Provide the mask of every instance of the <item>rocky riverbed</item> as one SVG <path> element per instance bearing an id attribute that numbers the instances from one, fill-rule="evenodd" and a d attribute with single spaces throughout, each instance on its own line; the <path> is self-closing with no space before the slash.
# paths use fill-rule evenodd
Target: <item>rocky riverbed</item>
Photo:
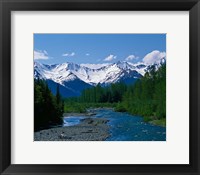
<path id="1" fill-rule="evenodd" d="M 82 118 L 80 124 L 73 126 L 60 127 L 42 130 L 34 133 L 34 141 L 103 141 L 107 139 L 110 136 L 109 131 L 109 127 L 106 123 L 110 120 L 102 118 L 93 118 L 87 117 L 83 119 Z"/>

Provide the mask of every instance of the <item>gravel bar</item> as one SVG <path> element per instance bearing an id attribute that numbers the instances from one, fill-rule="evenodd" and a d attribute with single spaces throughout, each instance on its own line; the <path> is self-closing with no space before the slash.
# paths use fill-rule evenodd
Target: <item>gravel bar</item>
<path id="1" fill-rule="evenodd" d="M 101 118 L 86 118 L 81 120 L 80 124 L 73 126 L 60 127 L 42 130 L 34 133 L 34 141 L 103 141 L 107 139 L 110 136 L 109 131 L 109 126 L 106 124 L 109 120 Z"/>

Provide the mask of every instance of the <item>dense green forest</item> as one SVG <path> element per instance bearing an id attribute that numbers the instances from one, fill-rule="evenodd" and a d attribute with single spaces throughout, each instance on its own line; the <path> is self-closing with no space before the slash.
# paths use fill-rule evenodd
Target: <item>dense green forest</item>
<path id="1" fill-rule="evenodd" d="M 81 95 L 79 99 L 80 102 L 98 103 L 114 103 L 122 101 L 123 94 L 127 89 L 127 85 L 126 85 L 123 83 L 116 83 L 106 87 L 101 87 L 99 84 L 95 87 L 84 90 Z"/>
<path id="2" fill-rule="evenodd" d="M 74 98 L 70 98 L 65 100 L 65 112 L 86 112 L 86 109 L 90 107 L 114 107 L 116 111 L 123 112 L 127 112 L 134 115 L 138 115 L 143 116 L 145 121 L 152 121 L 152 123 L 160 125 L 165 126 L 166 120 L 166 66 L 164 63 L 157 71 L 155 67 L 156 66 L 152 66 L 150 70 L 145 74 L 146 75 L 131 85 L 127 85 L 123 83 L 119 83 L 111 84 L 110 86 L 102 87 L 98 85 L 95 87 L 90 88 L 83 91 L 80 97 Z"/>
<path id="3" fill-rule="evenodd" d="M 48 87 L 47 83 L 45 81 L 37 79 L 35 79 L 34 82 L 34 130 L 36 131 L 41 129 L 42 128 L 48 127 L 51 125 L 61 124 L 62 122 L 62 117 L 64 110 L 64 103 L 60 95 L 59 88 L 59 86 L 57 86 L 57 91 L 56 96 L 53 95 Z"/>
<path id="4" fill-rule="evenodd" d="M 146 73 L 144 77 L 143 77 L 134 84 L 130 86 L 128 86 L 126 91 L 123 95 L 122 101 L 117 105 L 116 110 L 119 111 L 126 111 L 130 113 L 131 114 L 144 116 L 145 121 L 154 121 L 155 124 L 165 125 L 166 121 L 166 65 L 162 65 L 156 72 L 155 67 L 152 67 L 150 71 Z"/>

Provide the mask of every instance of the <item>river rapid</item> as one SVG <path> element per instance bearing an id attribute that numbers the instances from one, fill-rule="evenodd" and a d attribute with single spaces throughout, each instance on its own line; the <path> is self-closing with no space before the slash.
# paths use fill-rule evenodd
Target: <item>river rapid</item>
<path id="1" fill-rule="evenodd" d="M 92 116 L 89 117 L 92 118 L 104 118 L 109 120 L 110 121 L 106 124 L 109 125 L 110 131 L 110 136 L 105 140 L 110 141 L 166 141 L 166 128 L 164 127 L 154 125 L 144 122 L 142 117 L 138 116 L 134 116 L 127 113 L 117 112 L 116 112 L 111 109 L 101 108 L 103 109 L 91 109 L 90 111 L 94 112 L 96 114 Z M 73 126 L 78 124 L 82 121 L 80 120 L 84 118 L 87 116 L 72 116 L 68 117 L 64 117 L 63 121 L 63 126 Z"/>

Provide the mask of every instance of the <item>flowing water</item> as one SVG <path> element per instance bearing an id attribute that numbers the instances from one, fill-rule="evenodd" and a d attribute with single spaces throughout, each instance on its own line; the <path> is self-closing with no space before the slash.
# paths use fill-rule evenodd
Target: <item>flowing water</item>
<path id="1" fill-rule="evenodd" d="M 91 117 L 94 118 L 105 118 L 109 120 L 109 122 L 107 123 L 110 127 L 110 132 L 111 136 L 106 140 L 108 141 L 165 141 L 166 139 L 166 128 L 164 127 L 154 125 L 144 122 L 142 117 L 138 116 L 134 116 L 126 113 L 116 112 L 115 112 L 111 109 L 99 109 L 93 111 L 97 114 Z M 65 117 L 64 120 L 65 126 L 70 126 L 75 125 L 81 122 L 82 117 Z"/>

